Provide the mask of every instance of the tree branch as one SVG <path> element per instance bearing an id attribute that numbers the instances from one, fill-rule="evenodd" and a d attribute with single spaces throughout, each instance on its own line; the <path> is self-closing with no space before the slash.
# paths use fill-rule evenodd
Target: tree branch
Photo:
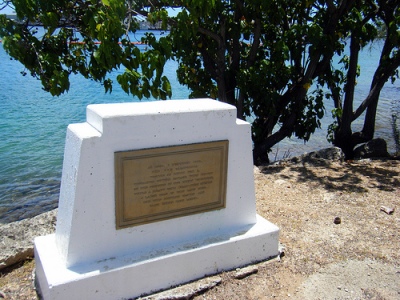
<path id="1" fill-rule="evenodd" d="M 215 40 L 218 44 L 220 47 L 223 43 L 223 41 L 222 39 L 218 34 L 213 32 L 210 30 L 200 27 L 198 28 L 198 32 L 199 32 L 205 35 L 210 37 Z"/>
<path id="2" fill-rule="evenodd" d="M 261 21 L 258 17 L 255 21 L 254 35 L 253 40 L 254 41 L 251 47 L 251 48 L 247 65 L 249 67 L 253 66 L 256 58 L 257 51 L 259 50 L 261 33 Z"/>

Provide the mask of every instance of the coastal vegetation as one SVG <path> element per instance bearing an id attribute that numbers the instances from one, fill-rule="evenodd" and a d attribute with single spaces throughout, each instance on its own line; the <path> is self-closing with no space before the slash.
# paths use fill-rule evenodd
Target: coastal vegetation
<path id="1" fill-rule="evenodd" d="M 116 78 L 124 91 L 140 98 L 166 99 L 173 95 L 169 80 L 163 73 L 165 62 L 172 58 L 179 62 L 177 73 L 179 82 L 191 89 L 191 97 L 211 97 L 237 106 L 238 117 L 252 121 L 255 164 L 267 163 L 269 149 L 284 138 L 293 136 L 307 141 L 320 124 L 320 119 L 326 114 L 325 105 L 329 100 L 334 103 L 333 115 L 336 121 L 329 127 L 328 137 L 333 144 L 342 148 L 347 158 L 353 158 L 355 145 L 369 141 L 374 137 L 376 112 L 381 89 L 388 81 L 397 79 L 400 62 L 400 4 L 393 0 L 347 0 L 337 1 L 287 0 L 281 1 L 243 0 L 137 1 L 98 0 L 86 1 L 22 1 L 2 0 L 0 8 L 13 7 L 20 21 L 10 20 L 4 15 L 0 17 L 0 34 L 3 38 L 3 45 L 9 55 L 23 63 L 28 73 L 41 80 L 44 89 L 56 96 L 70 89 L 70 74 L 80 74 L 89 79 L 101 82 L 107 92 L 111 92 L 114 83 L 108 76 L 111 71 L 121 68 L 126 70 Z M 360 72 L 357 61 L 360 51 L 378 38 L 382 39 L 381 55 L 367 96 L 355 105 L 354 92 Z M 139 16 L 169 31 L 158 40 L 150 31 L 141 41 L 149 46 L 142 51 L 129 38 L 140 26 Z M 352 122 L 365 115 L 362 130 L 352 132 Z M 42 23 L 46 33 L 39 37 L 31 24 Z M 332 62 L 335 57 L 340 57 L 340 67 L 336 69 Z M 344 54 L 347 46 L 350 50 L 348 54 Z M 170 14 L 179 6 L 175 14 Z"/>

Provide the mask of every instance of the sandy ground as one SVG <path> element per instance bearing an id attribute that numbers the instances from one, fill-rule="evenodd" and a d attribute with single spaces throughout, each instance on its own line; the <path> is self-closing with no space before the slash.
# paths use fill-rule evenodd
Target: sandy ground
<path id="1" fill-rule="evenodd" d="M 280 241 L 284 248 L 284 255 L 280 258 L 254 265 L 254 273 L 242 279 L 235 279 L 235 270 L 217 275 L 222 279 L 217 286 L 193 297 L 197 299 L 385 299 L 400 299 L 400 160 L 366 160 L 344 163 L 315 160 L 308 163 L 294 163 L 288 162 L 262 168 L 255 168 L 255 179 L 257 206 L 258 213 L 281 228 Z M 37 299 L 32 283 L 33 260 L 0 272 L 0 298 L 11 299 Z M 393 209 L 393 213 L 389 214 L 381 210 L 382 206 Z"/>

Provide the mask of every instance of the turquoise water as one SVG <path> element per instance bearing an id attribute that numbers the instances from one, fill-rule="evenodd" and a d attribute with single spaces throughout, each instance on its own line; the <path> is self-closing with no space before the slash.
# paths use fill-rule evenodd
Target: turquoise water
<path id="1" fill-rule="evenodd" d="M 0 223 L 25 218 L 56 207 L 58 199 L 66 129 L 69 123 L 84 122 L 86 106 L 90 104 L 135 101 L 139 100 L 123 92 L 117 84 L 114 88 L 112 94 L 104 94 L 104 88 L 98 83 L 87 80 L 79 76 L 72 77 L 70 91 L 66 94 L 57 97 L 53 97 L 42 90 L 40 82 L 28 75 L 24 77 L 19 73 L 25 69 L 20 63 L 9 58 L 0 43 L 0 130 L 1 134 L 0 145 Z M 185 87 L 174 84 L 174 99 L 183 99 L 188 97 L 189 92 Z M 175 71 L 177 67 L 176 62 L 169 61 L 165 69 L 167 77 L 176 79 Z M 115 78 L 119 71 L 115 71 L 110 77 Z"/>
<path id="2" fill-rule="evenodd" d="M 88 104 L 118 102 L 137 101 L 139 100 L 126 94 L 116 85 L 112 94 L 105 94 L 103 87 L 99 84 L 77 76 L 72 78 L 70 92 L 59 97 L 53 97 L 41 89 L 40 82 L 29 76 L 23 77 L 20 73 L 24 67 L 18 62 L 10 59 L 0 45 L 0 109 L 1 113 L 0 126 L 1 137 L 0 142 L 0 223 L 16 220 L 35 215 L 41 212 L 49 210 L 57 206 L 66 129 L 69 123 L 85 122 L 85 109 Z M 400 130 L 400 85 L 398 81 L 394 86 L 388 84 L 382 92 L 380 108 L 378 116 L 376 137 L 384 137 L 387 141 L 391 152 L 396 151 L 393 136 L 393 115 L 398 118 L 396 129 Z M 274 147 L 270 157 L 278 159 L 285 155 L 293 156 L 306 152 L 329 146 L 326 140 L 326 129 L 331 120 L 328 106 L 327 116 L 323 121 L 323 128 L 314 135 L 310 142 L 306 144 L 296 139 L 287 140 Z M 173 83 L 173 99 L 184 99 L 188 97 L 189 91 L 176 82 L 176 62 L 170 61 L 166 68 L 167 75 Z M 371 75 L 376 50 L 366 51 L 361 61 L 367 70 L 367 74 Z M 368 87 L 366 76 L 359 80 L 359 87 L 357 93 L 359 100 Z M 119 72 L 114 72 L 112 76 L 116 76 Z"/>

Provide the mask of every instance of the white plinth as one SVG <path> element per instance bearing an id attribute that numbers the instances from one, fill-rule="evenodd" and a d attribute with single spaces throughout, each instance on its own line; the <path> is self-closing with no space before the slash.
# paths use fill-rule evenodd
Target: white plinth
<path id="1" fill-rule="evenodd" d="M 54 235 L 40 237 L 35 240 L 35 256 L 37 267 L 37 281 L 45 299 L 119 299 L 130 298 L 163 289 L 201 277 L 272 257 L 278 254 L 278 227 L 256 215 L 252 157 L 252 149 L 250 124 L 237 119 L 235 107 L 209 99 L 187 100 L 91 105 L 87 109 L 87 123 L 69 125 L 67 133 L 56 231 Z M 114 152 L 208 142 L 229 140 L 226 207 L 222 209 L 116 230 L 115 211 Z"/>
<path id="2" fill-rule="evenodd" d="M 137 257 L 128 256 L 115 257 L 89 264 L 66 268 L 60 258 L 56 247 L 54 235 L 44 236 L 35 240 L 36 251 L 35 258 L 37 263 L 36 270 L 36 276 L 41 279 L 39 283 L 44 299 L 125 299 L 137 297 L 145 293 L 150 293 L 222 271 L 265 259 L 277 253 L 277 227 L 259 216 L 258 222 L 250 227 L 244 232 L 239 232 L 235 235 L 230 235 L 214 237 L 196 243 L 165 249 L 161 256 L 157 253 L 149 253 L 139 261 Z"/>

